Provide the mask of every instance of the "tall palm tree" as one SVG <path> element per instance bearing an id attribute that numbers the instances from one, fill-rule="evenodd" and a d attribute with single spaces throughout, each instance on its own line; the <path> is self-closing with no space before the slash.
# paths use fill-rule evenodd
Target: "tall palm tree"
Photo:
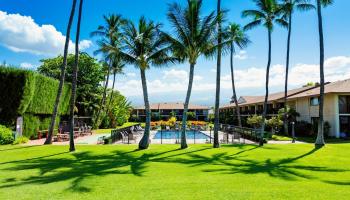
<path id="1" fill-rule="evenodd" d="M 70 146 L 69 151 L 71 152 L 75 151 L 74 138 L 74 115 L 76 96 L 77 81 L 78 71 L 79 65 L 78 67 L 79 61 L 79 45 L 80 33 L 81 21 L 83 5 L 83 0 L 80 0 L 79 6 L 78 17 L 77 28 L 75 44 L 75 61 L 72 74 L 72 90 L 70 102 L 70 119 L 69 123 L 70 139 Z"/>
<path id="2" fill-rule="evenodd" d="M 160 67 L 165 65 L 171 62 L 175 62 L 175 59 L 168 55 L 170 49 L 167 41 L 160 30 L 161 24 L 154 23 L 153 21 L 148 21 L 143 17 L 141 17 L 137 25 L 130 21 L 127 24 L 124 28 L 124 34 L 123 43 L 125 44 L 123 50 L 121 54 L 126 63 L 132 64 L 140 70 L 144 101 L 146 113 L 146 122 L 144 134 L 142 138 L 139 143 L 139 149 L 146 149 L 149 147 L 150 125 L 151 117 L 147 86 L 146 76 L 146 72 L 151 66 L 155 66 Z"/>
<path id="3" fill-rule="evenodd" d="M 236 93 L 235 84 L 234 72 L 233 63 L 233 58 L 236 51 L 235 45 L 236 46 L 240 49 L 245 49 L 250 42 L 250 41 L 248 37 L 240 25 L 234 23 L 230 23 L 225 33 L 229 41 L 230 41 L 230 60 L 231 78 L 232 84 L 233 100 L 235 104 L 235 108 L 236 115 L 238 119 L 238 123 L 239 127 L 242 127 L 241 117 Z"/>
<path id="4" fill-rule="evenodd" d="M 222 49 L 221 45 L 219 45 L 217 49 L 217 55 L 216 84 L 216 94 L 215 99 L 214 116 L 215 114 L 214 123 L 214 138 L 213 147 L 218 149 L 220 145 L 219 140 L 219 133 L 218 135 L 219 129 L 219 113 L 220 99 L 220 95 L 221 69 L 221 65 Z M 221 0 L 217 0 L 217 14 L 218 18 L 217 23 L 217 36 L 218 44 L 222 43 L 222 28 L 221 24 L 222 20 L 221 11 Z"/>
<path id="5" fill-rule="evenodd" d="M 272 40 L 272 34 L 275 23 L 277 23 L 285 27 L 289 24 L 284 19 L 279 17 L 282 13 L 281 7 L 277 4 L 276 0 L 253 0 L 257 6 L 257 10 L 247 10 L 243 11 L 242 16 L 245 17 L 252 17 L 253 21 L 247 24 L 243 29 L 248 30 L 254 28 L 262 24 L 267 30 L 268 34 L 268 59 L 266 71 L 266 80 L 265 87 L 266 91 L 265 95 L 263 111 L 261 127 L 260 133 L 261 132 L 259 144 L 261 147 L 263 144 L 263 139 L 265 127 L 265 122 L 267 111 L 267 104 L 269 92 L 269 74 L 271 62 Z"/>
<path id="6" fill-rule="evenodd" d="M 284 106 L 284 126 L 285 134 L 288 135 L 288 114 L 287 109 L 288 111 L 287 104 L 287 99 L 288 93 L 287 95 L 288 87 L 289 70 L 290 60 L 290 45 L 291 41 L 292 25 L 293 14 L 295 9 L 302 11 L 305 11 L 310 10 L 315 8 L 314 5 L 310 4 L 310 0 L 282 0 L 282 5 L 284 8 L 284 16 L 288 21 L 288 31 L 287 44 L 286 65 L 285 77 Z"/>
<path id="7" fill-rule="evenodd" d="M 121 56 L 119 55 L 115 57 L 114 56 L 112 67 L 113 78 L 112 89 L 110 96 L 109 102 L 108 105 L 110 105 L 111 102 L 113 98 L 114 91 L 116 79 L 116 75 L 119 74 L 123 74 L 123 69 L 125 66 L 124 61 L 123 61 Z M 109 106 L 107 106 L 107 110 L 109 107 Z"/>
<path id="8" fill-rule="evenodd" d="M 64 49 L 63 62 L 61 69 L 60 80 L 56 98 L 52 115 L 49 129 L 48 136 L 46 139 L 45 144 L 52 144 L 52 139 L 54 128 L 56 123 L 56 119 L 59 105 L 62 92 L 64 84 L 65 78 L 65 70 L 67 66 L 67 60 L 68 52 L 70 37 L 71 27 L 72 25 L 75 12 L 76 4 L 77 0 L 73 0 L 72 6 L 71 8 L 70 15 L 67 27 L 66 37 Z"/>
<path id="9" fill-rule="evenodd" d="M 217 19 L 214 12 L 212 12 L 208 15 L 203 17 L 201 16 L 202 0 L 187 0 L 187 6 L 183 9 L 178 3 L 174 3 L 169 6 L 168 17 L 174 29 L 174 37 L 167 35 L 167 37 L 171 44 L 173 53 L 175 57 L 179 58 L 182 62 L 187 60 L 189 62 L 190 68 L 188 88 L 184 105 L 184 109 L 182 121 L 181 144 L 181 149 L 187 148 L 186 135 L 186 125 L 188 108 L 192 89 L 195 66 L 198 58 L 202 55 L 207 57 L 215 55 L 216 46 L 215 27 L 216 27 Z"/>
<path id="10" fill-rule="evenodd" d="M 325 145 L 324 136 L 324 118 L 323 114 L 324 108 L 324 86 L 325 82 L 324 77 L 324 37 L 323 32 L 322 11 L 322 6 L 325 7 L 332 4 L 334 0 L 316 0 L 317 6 L 318 23 L 319 33 L 319 37 L 320 57 L 320 92 L 319 111 L 319 115 L 318 132 L 315 144 L 316 147 L 321 147 Z"/>
<path id="11" fill-rule="evenodd" d="M 123 37 L 122 32 L 122 27 L 126 21 L 122 19 L 121 15 L 115 15 L 113 14 L 108 16 L 104 16 L 105 25 L 100 25 L 97 30 L 91 33 L 91 37 L 97 36 L 101 38 L 98 42 L 99 48 L 95 53 L 96 54 L 102 53 L 105 58 L 105 61 L 108 63 L 109 67 L 106 74 L 106 77 L 102 99 L 100 103 L 100 108 L 97 113 L 95 120 L 94 127 L 99 126 L 99 119 L 101 111 L 105 104 L 106 100 L 106 96 L 109 79 L 110 73 L 113 66 L 114 59 L 118 57 L 119 50 L 121 46 L 121 38 Z M 112 53 L 110 49 L 115 49 Z"/>

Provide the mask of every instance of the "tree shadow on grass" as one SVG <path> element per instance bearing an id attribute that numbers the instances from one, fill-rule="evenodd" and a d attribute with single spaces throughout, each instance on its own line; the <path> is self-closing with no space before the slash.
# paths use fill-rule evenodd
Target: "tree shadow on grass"
<path id="1" fill-rule="evenodd" d="M 26 171 L 34 174 L 33 170 L 39 170 L 38 174 L 33 175 L 20 179 L 9 177 L 0 184 L 0 188 L 8 188 L 26 185 L 43 185 L 56 182 L 70 181 L 67 189 L 76 192 L 90 192 L 91 188 L 84 184 L 84 180 L 91 178 L 110 175 L 129 174 L 139 177 L 143 177 L 148 170 L 158 170 L 149 168 L 151 163 L 173 163 L 180 164 L 186 167 L 209 167 L 201 172 L 205 173 L 214 173 L 235 174 L 239 173 L 244 174 L 267 174 L 272 177 L 288 180 L 296 180 L 297 178 L 318 179 L 309 174 L 314 171 L 321 172 L 344 172 L 348 170 L 328 168 L 329 167 L 311 166 L 298 164 L 298 160 L 313 154 L 317 149 L 312 150 L 299 156 L 277 160 L 265 159 L 267 160 L 247 159 L 250 157 L 246 153 L 260 148 L 256 146 L 249 146 L 237 147 L 240 151 L 231 153 L 230 150 L 208 156 L 200 153 L 213 148 L 209 147 L 205 147 L 182 150 L 178 149 L 171 149 L 167 151 L 139 151 L 135 150 L 131 151 L 124 151 L 118 150 L 104 154 L 95 154 L 90 151 L 78 152 L 67 155 L 54 154 L 46 156 L 23 160 L 15 161 L 9 167 L 2 169 L 15 172 Z M 328 184 L 348 185 L 348 183 L 332 182 Z"/>
<path id="2" fill-rule="evenodd" d="M 3 164 L 15 164 L 15 165 L 1 170 L 14 171 L 26 171 L 39 170 L 39 173 L 22 179 L 18 179 L 9 177 L 0 184 L 0 188 L 8 188 L 34 184 L 41 185 L 57 182 L 70 181 L 70 185 L 67 189 L 77 192 L 90 192 L 92 189 L 83 184 L 83 181 L 91 177 L 121 174 L 130 174 L 141 177 L 146 173 L 147 164 L 160 157 L 160 156 L 173 157 L 203 151 L 211 148 L 203 148 L 191 150 L 172 149 L 167 151 L 156 152 L 140 151 L 136 150 L 130 151 L 121 151 L 117 150 L 106 154 L 95 154 L 90 151 L 72 153 L 70 156 L 61 156 L 66 153 L 60 153 L 34 158 L 2 163 Z"/>
<path id="3" fill-rule="evenodd" d="M 285 180 L 298 180 L 298 178 L 311 179 L 320 179 L 317 177 L 310 174 L 313 172 L 334 172 L 336 173 L 349 171 L 350 170 L 316 166 L 302 165 L 297 163 L 296 161 L 311 155 L 320 149 L 315 148 L 308 152 L 299 156 L 295 157 L 276 160 L 268 159 L 262 161 L 249 159 L 245 159 L 237 156 L 217 155 L 214 164 L 218 165 L 223 167 L 219 169 L 212 169 L 202 170 L 205 172 L 216 172 L 228 174 L 239 174 L 237 173 L 246 174 L 266 174 L 272 177 L 277 178 L 281 178 Z M 332 181 L 322 181 L 332 184 L 337 184 L 336 182 Z M 199 159 L 205 159 L 204 157 Z"/>
<path id="4" fill-rule="evenodd" d="M 26 145 L 27 146 L 23 145 L 17 145 L 13 146 L 10 146 L 14 148 L 4 148 L 0 149 L 0 152 L 7 151 L 8 151 L 23 149 L 37 147 L 39 146 L 35 145 L 30 145 L 32 146 Z"/>

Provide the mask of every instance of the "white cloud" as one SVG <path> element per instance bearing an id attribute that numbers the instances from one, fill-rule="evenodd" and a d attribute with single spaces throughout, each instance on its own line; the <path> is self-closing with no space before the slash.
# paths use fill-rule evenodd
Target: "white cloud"
<path id="1" fill-rule="evenodd" d="M 175 93 L 183 94 L 184 96 L 187 90 L 188 78 L 188 73 L 184 70 L 170 69 L 160 73 L 164 75 L 154 79 L 154 77 L 148 77 L 148 92 L 150 95 L 155 94 L 164 94 Z M 264 91 L 266 71 L 264 67 L 252 67 L 248 68 L 235 70 L 235 81 L 237 89 L 245 89 L 255 91 L 259 90 Z M 289 86 L 294 87 L 298 87 L 307 83 L 308 82 L 319 82 L 319 66 L 315 64 L 303 64 L 301 63 L 291 67 L 289 79 Z M 335 81 L 350 78 L 350 57 L 333 57 L 325 60 L 325 77 L 326 81 Z M 142 91 L 141 80 L 130 77 L 131 80 L 119 80 L 116 87 L 126 96 L 142 96 L 143 92 Z M 197 75 L 194 76 L 193 92 L 201 92 L 214 91 L 216 86 L 214 80 L 210 79 L 211 74 L 201 76 Z M 270 87 L 284 87 L 285 70 L 285 66 L 279 64 L 271 66 L 270 73 Z M 229 74 L 221 77 L 221 86 L 222 90 L 231 90 L 232 85 L 231 81 L 231 77 Z M 212 80 L 209 83 L 208 80 Z M 254 93 L 250 95 L 255 95 Z"/>
<path id="2" fill-rule="evenodd" d="M 129 77 L 136 77 L 136 73 L 127 73 L 126 75 Z"/>
<path id="3" fill-rule="evenodd" d="M 25 62 L 24 62 L 20 64 L 20 67 L 26 69 L 32 69 L 36 67 L 33 65 L 33 64 Z"/>
<path id="4" fill-rule="evenodd" d="M 163 77 L 164 80 L 170 80 L 185 81 L 187 79 L 188 75 L 187 71 L 183 70 L 170 69 L 172 70 L 167 70 L 163 71 L 164 76 Z"/>
<path id="5" fill-rule="evenodd" d="M 35 54 L 54 55 L 63 54 L 65 40 L 67 38 L 52 25 L 46 24 L 40 26 L 29 16 L 23 16 L 19 14 L 9 14 L 0 10 L 0 43 L 8 48 L 13 51 L 18 52 L 27 52 Z M 82 40 L 80 43 L 80 49 L 82 50 L 86 49 L 90 47 L 92 43 L 88 40 Z M 69 52 L 74 52 L 74 44 L 71 40 L 70 43 Z"/>
<path id="6" fill-rule="evenodd" d="M 248 55 L 246 51 L 242 50 L 240 51 L 238 51 L 240 52 L 233 57 L 240 60 L 246 60 L 248 57 Z"/>
<path id="7" fill-rule="evenodd" d="M 194 81 L 199 81 L 203 80 L 203 77 L 198 75 L 195 75 L 194 77 Z"/>

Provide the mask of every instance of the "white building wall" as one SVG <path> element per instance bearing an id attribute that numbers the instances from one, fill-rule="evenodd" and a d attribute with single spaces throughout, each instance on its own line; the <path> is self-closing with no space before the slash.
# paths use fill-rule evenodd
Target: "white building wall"
<path id="1" fill-rule="evenodd" d="M 339 136 L 339 116 L 338 99 L 338 95 L 334 94 L 326 94 L 325 96 L 324 109 L 324 120 L 328 122 L 330 122 L 329 123 L 331 127 L 330 132 L 330 136 L 340 137 Z M 310 120 L 314 117 L 319 117 L 319 106 L 311 106 L 310 103 L 310 98 L 312 97 L 303 97 L 305 98 L 300 98 L 296 100 L 296 110 L 299 114 L 300 112 L 300 118 L 299 116 L 298 121 L 306 121 L 310 123 L 313 122 Z"/>

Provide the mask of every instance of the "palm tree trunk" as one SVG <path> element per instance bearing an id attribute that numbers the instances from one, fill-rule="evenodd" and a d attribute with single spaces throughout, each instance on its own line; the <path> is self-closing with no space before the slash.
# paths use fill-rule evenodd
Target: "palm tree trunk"
<path id="1" fill-rule="evenodd" d="M 69 49 L 70 33 L 72 24 L 74 16 L 76 4 L 77 0 L 73 0 L 73 2 L 71 10 L 68 24 L 67 29 L 65 44 L 64 49 L 63 63 L 61 67 L 61 69 L 60 80 L 56 98 L 50 124 L 48 135 L 44 144 L 52 144 L 52 139 L 54 128 L 56 123 L 56 119 L 58 111 L 61 96 L 64 84 L 65 78 L 65 70 L 67 65 L 68 47 Z"/>
<path id="2" fill-rule="evenodd" d="M 289 17 L 288 31 L 287 46 L 286 66 L 285 78 L 285 82 L 284 107 L 284 130 L 286 135 L 288 135 L 288 120 L 287 105 L 288 87 L 289 68 L 290 61 L 290 44 L 291 40 L 292 16 L 292 12 L 290 12 Z"/>
<path id="3" fill-rule="evenodd" d="M 241 117 L 238 103 L 237 98 L 235 86 L 234 72 L 233 63 L 234 46 L 233 43 L 231 43 L 230 56 L 231 75 L 232 87 L 233 95 L 233 99 L 235 103 L 235 108 L 237 109 L 235 109 L 239 127 L 242 127 Z"/>
<path id="4" fill-rule="evenodd" d="M 94 128 L 98 128 L 99 124 L 100 126 L 100 121 L 99 119 L 101 110 L 103 110 L 105 104 L 106 98 L 107 89 L 109 80 L 110 72 L 110 71 L 112 67 L 112 63 L 114 62 L 110 61 L 108 70 L 107 71 L 106 81 L 105 82 L 103 95 L 102 99 L 100 103 L 100 109 L 98 111 L 96 116 Z"/>
<path id="5" fill-rule="evenodd" d="M 73 68 L 72 79 L 72 92 L 70 102 L 70 119 L 69 123 L 70 137 L 70 146 L 69 150 L 70 152 L 74 152 L 75 151 L 74 138 L 74 112 L 76 96 L 77 80 L 79 66 L 79 44 L 80 32 L 81 20 L 83 4 L 83 0 L 80 0 L 79 11 L 78 16 L 77 29 L 75 45 L 75 63 Z"/>
<path id="6" fill-rule="evenodd" d="M 321 9 L 322 9 L 320 0 L 317 0 L 317 4 L 318 22 L 319 31 L 320 57 L 320 95 L 319 110 L 319 114 L 318 131 L 317 138 L 315 144 L 316 147 L 321 147 L 325 145 L 324 136 L 324 121 L 323 117 L 324 101 L 324 45 L 323 30 L 322 13 Z"/>
<path id="7" fill-rule="evenodd" d="M 113 98 L 114 92 L 115 83 L 116 79 L 116 70 L 113 74 L 113 78 L 112 89 L 109 101 L 107 108 L 107 113 L 108 113 L 111 102 Z"/>
<path id="8" fill-rule="evenodd" d="M 218 0 L 217 3 L 217 15 L 219 16 L 218 25 L 218 42 L 219 46 L 218 47 L 217 62 L 216 89 L 215 108 L 214 128 L 214 141 L 213 146 L 214 148 L 218 148 L 220 147 L 219 140 L 219 116 L 220 96 L 220 91 L 221 71 L 221 56 L 222 52 L 221 45 L 222 40 L 221 35 L 221 0 Z"/>
<path id="9" fill-rule="evenodd" d="M 150 107 L 148 97 L 147 85 L 145 71 L 146 70 L 140 69 L 142 85 L 144 100 L 146 115 L 146 122 L 145 127 L 144 134 L 142 138 L 139 143 L 139 149 L 146 149 L 150 146 L 149 145 L 150 129 L 151 115 Z"/>
<path id="10" fill-rule="evenodd" d="M 191 63 L 190 66 L 189 80 L 187 93 L 184 105 L 184 109 L 183 113 L 182 122 L 181 141 L 181 149 L 184 149 L 188 147 L 186 138 L 186 134 L 187 116 L 188 108 L 191 94 L 192 88 L 193 83 L 194 71 L 195 64 Z"/>
<path id="11" fill-rule="evenodd" d="M 260 138 L 259 145 L 262 146 L 264 141 L 263 140 L 265 128 L 265 121 L 267 113 L 267 105 L 269 93 L 269 76 L 271 61 L 271 50 L 272 46 L 271 35 L 272 34 L 270 29 L 268 29 L 268 41 L 269 45 L 268 50 L 268 62 L 266 72 L 266 82 L 265 86 L 266 92 L 264 102 L 263 112 L 262 119 L 262 123 L 260 133 Z"/>

